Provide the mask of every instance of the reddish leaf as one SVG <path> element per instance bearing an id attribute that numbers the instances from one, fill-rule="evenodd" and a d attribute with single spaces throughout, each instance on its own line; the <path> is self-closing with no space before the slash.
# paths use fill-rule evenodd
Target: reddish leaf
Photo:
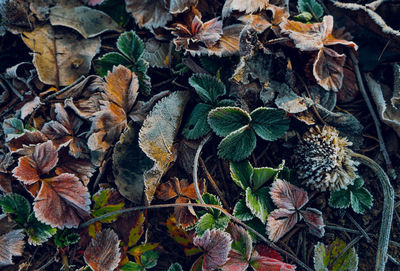
<path id="1" fill-rule="evenodd" d="M 269 214 L 267 222 L 267 229 L 268 235 L 270 240 L 274 242 L 278 241 L 281 237 L 285 235 L 288 231 L 294 227 L 298 220 L 297 214 L 295 210 L 289 210 L 280 208 L 275 210 Z"/>
<path id="2" fill-rule="evenodd" d="M 230 233 L 233 240 L 231 247 L 231 251 L 229 253 L 229 258 L 227 262 L 220 269 L 227 271 L 243 271 L 247 270 L 252 253 L 253 248 L 252 245 L 252 240 L 248 232 L 243 228 L 234 224 L 230 224 L 228 228 L 228 232 Z"/>
<path id="3" fill-rule="evenodd" d="M 232 241 L 229 234 L 225 232 L 219 230 L 213 229 L 211 231 L 207 229 L 203 235 L 204 236 L 196 236 L 193 241 L 194 245 L 198 246 L 203 249 L 204 253 L 204 257 L 202 265 L 203 271 L 212 271 L 220 266 L 224 265 L 228 259 L 228 255 L 230 250 Z"/>
<path id="4" fill-rule="evenodd" d="M 310 231 L 311 232 L 315 235 L 320 237 L 324 236 L 325 231 L 324 229 L 325 225 L 323 219 L 322 214 L 319 210 L 312 208 L 306 208 L 306 210 L 300 210 L 300 213 L 302 217 L 306 223 L 309 227 Z"/>
<path id="5" fill-rule="evenodd" d="M 308 201 L 307 192 L 304 190 L 295 186 L 284 180 L 276 179 L 272 185 L 270 190 L 270 194 L 273 201 L 278 208 L 282 208 L 287 209 L 292 211 L 302 208 Z"/>
<path id="6" fill-rule="evenodd" d="M 15 256 L 21 256 L 23 251 L 24 243 L 24 234 L 22 233 L 23 229 L 18 229 L 20 230 L 13 230 L 7 233 L 0 236 L 0 267 L 2 266 L 9 265 L 13 264 L 12 257 Z"/>
<path id="7" fill-rule="evenodd" d="M 15 152 L 24 147 L 24 145 L 28 146 L 46 142 L 48 139 L 42 132 L 38 131 L 26 131 L 18 137 L 11 140 L 7 143 L 8 148 L 9 147 L 10 151 Z"/>
<path id="8" fill-rule="evenodd" d="M 318 84 L 327 90 L 331 90 L 338 91 L 342 87 L 343 77 L 343 66 L 345 62 L 346 56 L 343 54 L 338 54 L 333 50 L 329 48 L 323 48 L 319 50 L 316 60 L 313 65 L 313 74 Z"/>
<path id="9" fill-rule="evenodd" d="M 30 101 L 25 103 L 20 110 L 21 112 L 21 119 L 25 119 L 25 117 L 31 114 L 41 103 L 40 98 L 36 96 L 35 98 Z"/>
<path id="10" fill-rule="evenodd" d="M 58 157 L 56 149 L 51 141 L 46 141 L 48 142 L 38 144 L 34 148 L 32 155 L 20 157 L 18 165 L 12 172 L 14 177 L 26 184 L 32 184 L 38 181 L 41 175 L 50 173 L 48 172 L 55 167 L 58 161 Z"/>
<path id="11" fill-rule="evenodd" d="M 224 271 L 246 271 L 249 265 L 248 261 L 239 253 L 235 251 L 231 250 L 229 253 L 229 258 L 227 261 L 220 269 Z"/>
<path id="12" fill-rule="evenodd" d="M 70 173 L 75 175 L 87 186 L 93 174 L 96 170 L 95 166 L 87 159 L 77 159 L 67 153 L 69 152 L 63 147 L 59 152 L 59 161 L 56 168 L 55 172 L 59 175 L 63 173 Z"/>
<path id="13" fill-rule="evenodd" d="M 262 256 L 272 258 L 282 261 L 282 258 L 278 252 L 267 245 L 263 244 L 257 244 L 255 247 L 255 249 L 261 257 Z"/>
<path id="14" fill-rule="evenodd" d="M 35 200 L 34 209 L 36 217 L 41 221 L 54 227 L 62 229 L 65 227 L 69 228 L 78 226 L 83 218 L 87 217 L 90 209 L 90 202 L 88 190 L 82 184 L 77 177 L 72 174 L 65 173 L 49 179 L 43 180 L 41 188 L 38 195 Z"/>
<path id="15" fill-rule="evenodd" d="M 296 266 L 288 264 L 276 259 L 268 257 L 260 256 L 255 253 L 252 257 L 251 261 L 251 265 L 254 270 L 257 271 L 292 271 L 296 269 Z"/>
<path id="16" fill-rule="evenodd" d="M 174 215 L 177 221 L 177 224 L 185 228 L 192 225 L 196 222 L 197 218 L 196 214 L 193 209 L 193 207 L 190 207 L 178 206 L 174 208 Z M 179 197 L 176 199 L 176 203 L 189 203 L 190 199 L 183 197 Z"/>
<path id="17" fill-rule="evenodd" d="M 111 229 L 107 229 L 98 233 L 88 246 L 85 251 L 84 256 L 85 262 L 89 265 L 92 270 L 97 271 L 112 271 L 116 269 L 120 261 L 120 257 L 121 255 L 119 247 L 119 242 L 117 234 Z"/>

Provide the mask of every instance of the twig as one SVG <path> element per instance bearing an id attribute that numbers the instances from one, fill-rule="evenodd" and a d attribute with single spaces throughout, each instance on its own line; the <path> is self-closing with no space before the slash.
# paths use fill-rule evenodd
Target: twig
<path id="1" fill-rule="evenodd" d="M 194 61 L 192 58 L 188 57 L 189 58 L 184 58 L 182 61 L 187 67 L 195 73 L 201 73 L 210 74 L 210 73 L 201 67 L 196 63 Z"/>
<path id="2" fill-rule="evenodd" d="M 225 209 L 230 210 L 229 205 L 225 199 L 222 192 L 217 185 L 213 179 L 207 168 L 205 163 L 201 157 L 201 155 L 199 158 L 200 164 L 207 178 L 210 182 L 220 198 Z"/>
<path id="3" fill-rule="evenodd" d="M 210 208 L 215 209 L 220 211 L 230 218 L 234 222 L 238 224 L 254 234 L 263 241 L 269 246 L 278 252 L 283 254 L 292 260 L 297 264 L 303 268 L 308 271 L 314 271 L 294 255 L 284 250 L 279 247 L 274 243 L 266 238 L 261 234 L 235 217 L 228 212 L 223 208 L 217 205 L 202 204 L 196 203 L 174 203 L 172 204 L 165 204 L 144 206 L 140 206 L 128 208 L 111 212 L 89 220 L 79 226 L 80 229 L 89 226 L 89 225 L 108 217 L 118 215 L 129 212 L 151 209 L 167 208 L 176 207 L 195 207 Z"/>
<path id="4" fill-rule="evenodd" d="M 367 7 L 374 11 L 383 3 L 387 1 L 388 0 L 376 0 L 376 1 L 366 4 L 366 8 Z"/>
<path id="5" fill-rule="evenodd" d="M 199 188 L 197 172 L 198 170 L 198 162 L 200 155 L 201 151 L 204 146 L 208 141 L 211 137 L 211 134 L 208 134 L 201 142 L 198 147 L 194 158 L 193 173 L 193 181 L 197 197 L 202 204 L 206 204 L 205 203 L 203 199 Z"/>
<path id="6" fill-rule="evenodd" d="M 0 78 L 4 81 L 5 81 L 8 86 L 15 95 L 16 95 L 22 102 L 24 98 L 23 97 L 15 88 L 4 76 L 0 74 Z M 2 87 L 3 87 L 6 92 L 7 90 L 7 88 L 6 87 L 0 79 L 0 83 Z"/>
<path id="7" fill-rule="evenodd" d="M 356 227 L 362 235 L 366 238 L 368 243 L 372 242 L 371 238 L 370 238 L 366 232 L 355 220 L 349 213 L 346 213 L 347 216 L 350 220 Z"/>
<path id="8" fill-rule="evenodd" d="M 382 220 L 380 230 L 377 252 L 375 270 L 378 271 L 384 271 L 387 260 L 387 254 L 392 222 L 393 218 L 394 204 L 394 191 L 390 183 L 389 178 L 381 167 L 373 160 L 363 155 L 355 153 L 352 153 L 352 157 L 354 158 L 363 164 L 371 168 L 377 176 L 380 181 L 382 187 L 384 198 L 382 216 Z"/>
<path id="9" fill-rule="evenodd" d="M 358 61 L 356 57 L 352 51 L 350 51 L 350 55 L 353 63 L 354 64 L 354 68 L 358 82 L 360 91 L 366 103 L 371 115 L 376 128 L 380 146 L 380 149 L 385 160 L 389 175 L 392 180 L 396 179 L 396 175 L 393 168 L 390 158 L 385 145 L 384 140 L 382 135 L 380 122 L 375 112 L 371 102 L 365 89 L 361 75 L 358 64 Z"/>
<path id="10" fill-rule="evenodd" d="M 43 100 L 44 103 L 46 103 L 51 100 L 64 93 L 80 83 L 84 80 L 85 80 L 85 76 L 81 75 L 83 76 L 81 76 L 71 84 L 65 87 L 50 95 Z"/>
<path id="11" fill-rule="evenodd" d="M 57 48 L 55 35 L 53 39 L 54 54 L 55 68 L 56 76 L 55 80 L 56 78 L 56 87 L 57 91 L 59 90 L 60 82 L 60 75 L 58 63 L 57 56 Z"/>

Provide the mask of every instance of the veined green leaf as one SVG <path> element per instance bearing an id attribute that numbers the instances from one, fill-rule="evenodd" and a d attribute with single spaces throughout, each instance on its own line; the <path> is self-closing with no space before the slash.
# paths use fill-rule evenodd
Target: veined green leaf
<path id="1" fill-rule="evenodd" d="M 251 120 L 250 116 L 247 112 L 243 110 L 238 107 L 220 107 L 211 111 L 208 116 L 208 122 L 215 133 L 219 136 L 223 137 L 227 136 L 233 132 L 249 124 L 250 120 Z"/>
<path id="2" fill-rule="evenodd" d="M 212 106 L 202 103 L 200 103 L 195 106 L 189 117 L 189 119 L 185 126 L 183 130 L 183 134 L 187 139 L 192 140 L 196 140 L 207 134 L 207 133 L 211 131 L 211 129 L 207 121 L 208 115 L 211 110 L 212 110 Z"/>
<path id="3" fill-rule="evenodd" d="M 225 86 L 219 79 L 214 76 L 209 75 L 205 74 L 193 74 L 189 79 L 189 83 L 195 90 L 201 99 L 205 102 L 213 105 L 217 102 L 217 98 L 220 96 L 225 95 L 226 91 Z"/>
<path id="4" fill-rule="evenodd" d="M 264 223 L 266 223 L 266 220 L 269 213 L 273 208 L 272 205 L 273 207 L 269 194 L 269 188 L 267 187 L 262 188 L 256 191 L 252 191 L 250 187 L 246 189 L 246 205 L 256 217 L 257 217 Z"/>
<path id="5" fill-rule="evenodd" d="M 324 12 L 322 6 L 315 0 L 298 0 L 297 7 L 300 13 L 301 12 L 308 12 L 310 13 L 318 19 L 321 18 Z"/>
<path id="6" fill-rule="evenodd" d="M 133 62 L 135 62 L 141 57 L 143 53 L 145 48 L 145 44 L 133 30 L 131 30 L 120 35 L 117 41 L 117 47 L 120 51 L 123 54 L 129 59 Z"/>
<path id="7" fill-rule="evenodd" d="M 222 140 L 218 147 L 218 155 L 223 159 L 234 161 L 239 161 L 244 159 L 248 157 L 252 153 L 256 146 L 256 136 L 253 130 L 247 126 L 245 126 L 233 132 L 226 137 Z"/>
<path id="8" fill-rule="evenodd" d="M 236 162 L 231 162 L 230 165 L 230 170 L 231 176 L 235 183 L 245 191 L 247 187 L 251 186 L 253 177 L 253 168 L 249 161 L 245 160 L 246 161 Z"/>
<path id="9" fill-rule="evenodd" d="M 246 206 L 246 203 L 244 199 L 240 199 L 236 204 L 234 208 L 233 213 L 234 216 L 242 221 L 248 221 L 254 218 L 253 214 L 252 214 L 250 209 Z"/>
<path id="10" fill-rule="evenodd" d="M 284 111 L 277 109 L 271 108 L 261 107 L 252 111 L 250 115 L 252 119 L 251 123 L 253 128 L 257 134 L 259 136 L 263 139 L 269 141 L 273 141 L 281 137 L 289 128 L 289 120 Z"/>

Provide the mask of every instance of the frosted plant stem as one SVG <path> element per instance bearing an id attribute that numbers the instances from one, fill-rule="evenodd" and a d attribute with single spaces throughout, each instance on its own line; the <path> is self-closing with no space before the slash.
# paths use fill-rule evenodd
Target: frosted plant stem
<path id="1" fill-rule="evenodd" d="M 198 164 L 201 151 L 205 144 L 210 140 L 211 136 L 211 134 L 208 134 L 201 142 L 198 147 L 194 158 L 193 173 L 193 181 L 195 189 L 196 194 L 198 199 L 199 199 L 200 203 L 205 204 L 205 203 L 201 195 L 200 189 L 199 189 L 197 173 L 198 169 Z"/>
<path id="2" fill-rule="evenodd" d="M 383 192 L 384 197 L 381 226 L 380 229 L 378 245 L 376 258 L 375 271 L 384 271 L 388 256 L 387 252 L 390 239 L 390 235 L 393 217 L 394 207 L 394 191 L 392 186 L 391 186 L 389 178 L 382 168 L 373 160 L 363 155 L 354 152 L 351 156 L 363 164 L 369 167 L 374 171 L 378 178 L 381 184 Z"/>

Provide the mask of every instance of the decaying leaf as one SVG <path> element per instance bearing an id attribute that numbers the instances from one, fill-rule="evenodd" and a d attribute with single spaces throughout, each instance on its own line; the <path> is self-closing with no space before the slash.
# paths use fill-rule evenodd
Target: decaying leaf
<path id="1" fill-rule="evenodd" d="M 34 99 L 24 104 L 22 108 L 21 109 L 21 119 L 25 119 L 25 117 L 31 114 L 41 103 L 40 98 L 36 96 Z"/>
<path id="2" fill-rule="evenodd" d="M 264 9 L 269 6 L 269 0 L 255 0 L 251 1 L 231 0 L 226 0 L 222 11 L 222 16 L 225 17 L 229 16 L 232 11 L 236 10 L 242 12 L 249 13 L 253 13 L 260 10 Z"/>
<path id="3" fill-rule="evenodd" d="M 206 230 L 202 236 L 196 236 L 193 241 L 194 245 L 199 246 L 204 252 L 203 256 L 198 259 L 202 261 L 202 271 L 212 271 L 221 266 L 225 264 L 228 259 L 228 255 L 231 248 L 232 241 L 229 234 L 220 230 Z"/>
<path id="4" fill-rule="evenodd" d="M 86 39 L 80 37 L 77 33 L 60 29 L 56 29 L 47 24 L 42 26 L 38 26 L 31 32 L 24 32 L 22 38 L 25 43 L 34 53 L 33 63 L 38 73 L 40 80 L 46 84 L 55 85 L 59 82 L 59 86 L 66 86 L 71 84 L 82 75 L 86 75 L 90 71 L 91 62 L 94 56 L 98 51 L 101 45 L 100 38 Z"/>
<path id="5" fill-rule="evenodd" d="M 115 178 L 115 183 L 117 186 L 119 191 L 124 197 L 137 204 L 141 204 L 143 200 L 144 182 L 144 178 L 143 173 L 152 167 L 153 163 L 140 148 L 139 146 L 137 129 L 131 126 L 130 125 L 121 136 L 119 141 L 115 146 L 113 156 L 113 171 Z"/>
<path id="6" fill-rule="evenodd" d="M 169 47 L 170 47 L 168 43 L 164 42 L 158 41 L 154 38 L 148 40 L 145 44 L 145 50 L 143 53 L 143 59 L 147 61 L 151 67 L 163 68 L 167 68 L 169 59 L 168 58 Z"/>
<path id="7" fill-rule="evenodd" d="M 79 32 L 85 39 L 92 38 L 104 32 L 109 31 L 121 31 L 121 29 L 115 21 L 105 13 L 99 10 L 90 8 L 85 6 L 81 6 L 73 7 L 68 8 L 60 5 L 50 8 L 50 15 L 49 17 L 51 25 L 56 26 L 63 26 L 71 28 Z"/>
<path id="8" fill-rule="evenodd" d="M 169 12 L 173 14 L 180 13 L 182 13 L 189 9 L 192 5 L 193 6 L 197 5 L 198 0 L 170 0 L 169 8 Z"/>
<path id="9" fill-rule="evenodd" d="M 189 97 L 187 92 L 177 91 L 159 101 L 154 107 L 145 120 L 139 134 L 139 146 L 147 156 L 155 162 L 155 163 L 152 169 L 145 172 L 145 191 L 146 199 L 149 204 L 152 201 L 155 190 L 162 176 L 166 171 L 175 159 L 173 144 L 180 125 L 185 106 Z"/>
<path id="10" fill-rule="evenodd" d="M 131 13 L 136 22 L 140 27 L 144 27 L 150 29 L 150 30 L 154 28 L 164 27 L 172 18 L 171 13 L 170 15 L 167 7 L 166 0 L 125 0 L 126 6 L 126 12 Z"/>
<path id="11" fill-rule="evenodd" d="M 23 251 L 23 248 L 25 243 L 23 239 L 24 239 L 24 234 L 22 233 L 22 229 L 18 230 L 12 230 L 9 232 L 2 235 L 0 235 L 0 266 L 4 266 L 13 264 L 12 257 L 15 256 L 21 256 Z"/>
<path id="12" fill-rule="evenodd" d="M 111 229 L 107 229 L 98 233 L 88 246 L 85 251 L 84 256 L 85 262 L 89 265 L 92 270 L 97 271 L 113 271 L 119 264 L 121 255 L 119 247 L 120 242 L 116 233 Z"/>
<path id="13" fill-rule="evenodd" d="M 347 244 L 344 241 L 338 238 L 336 238 L 332 243 L 326 246 L 322 243 L 317 243 L 314 248 L 314 269 L 317 271 L 329 271 L 327 270 L 338 271 L 344 270 L 349 271 L 354 271 L 358 270 L 358 256 L 354 247 L 352 247 L 343 254 L 342 253 Z"/>

